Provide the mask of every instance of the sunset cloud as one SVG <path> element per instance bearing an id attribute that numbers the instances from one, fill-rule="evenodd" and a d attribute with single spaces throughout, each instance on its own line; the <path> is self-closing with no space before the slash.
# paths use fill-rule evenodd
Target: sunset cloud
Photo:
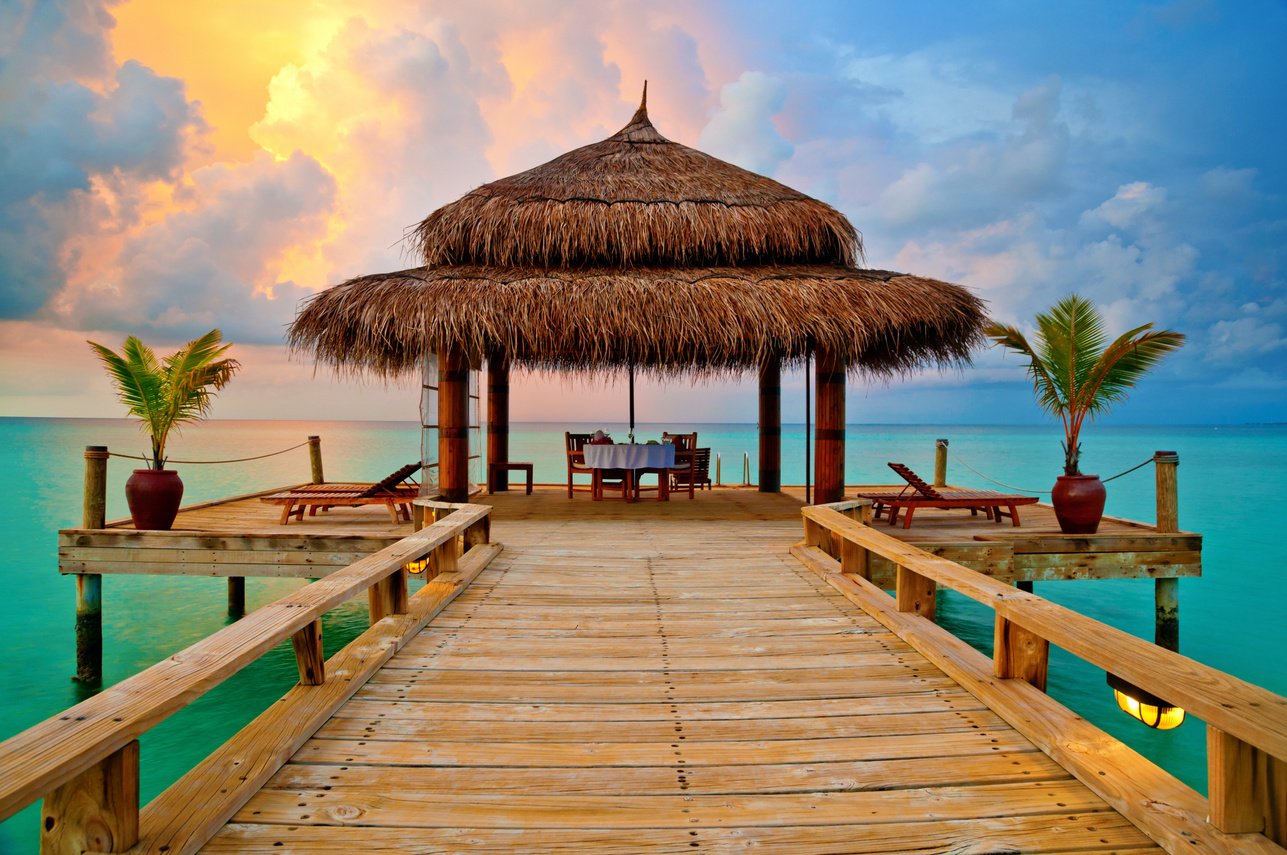
<path id="1" fill-rule="evenodd" d="M 1172 381 L 1202 386 L 1243 370 L 1263 389 L 1287 382 L 1284 178 L 1280 128 L 1287 95 L 1266 83 L 1287 73 L 1272 34 L 1287 28 L 1287 12 L 1269 3 L 1239 14 L 1216 3 L 1201 20 L 1113 8 L 1076 16 L 1056 8 L 1031 10 L 1021 22 L 1001 7 L 942 8 L 934 15 L 820 0 L 787 11 L 769 2 L 435 2 L 315 0 L 303 16 L 295 6 L 226 0 L 216 7 L 155 0 L 20 0 L 0 7 L 0 356 L 10 363 L 29 353 L 34 373 L 22 383 L 65 390 L 69 401 L 91 362 L 77 341 L 136 333 L 175 343 L 217 324 L 258 362 L 264 415 L 287 396 L 269 392 L 275 382 L 316 386 L 316 412 L 331 412 L 342 384 L 288 367 L 280 340 L 300 298 L 351 276 L 414 265 L 400 239 L 425 214 L 477 186 L 612 134 L 628 120 L 647 78 L 652 119 L 663 134 L 797 187 L 839 207 L 864 234 L 869 263 L 957 281 L 981 292 L 998 318 L 1020 322 L 1071 290 L 1095 299 L 1115 327 L 1151 320 L 1189 332 L 1194 345 L 1162 367 Z M 988 408 L 951 388 L 1004 382 L 1011 372 L 988 354 L 974 373 L 920 378 L 965 418 Z M 685 397 L 685 418 L 755 418 L 738 393 Z M 552 417 L 564 393 L 516 393 L 517 417 Z M 578 412 L 615 401 L 611 390 L 591 390 L 577 399 Z M 34 398 L 27 391 L 0 396 L 6 411 L 26 412 Z M 1251 401 L 1247 417 L 1287 417 L 1287 411 Z M 1231 54 L 1210 51 L 1212 43 L 1238 46 Z M 658 392 L 658 408 L 681 399 Z"/>

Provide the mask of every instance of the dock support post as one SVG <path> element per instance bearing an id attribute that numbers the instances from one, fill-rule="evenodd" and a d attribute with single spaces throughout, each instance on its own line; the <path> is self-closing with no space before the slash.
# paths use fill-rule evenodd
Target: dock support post
<path id="1" fill-rule="evenodd" d="M 85 685 L 98 686 L 102 679 L 102 615 L 101 574 L 81 574 L 76 576 L 76 594 L 75 627 L 77 669 L 75 679 Z M 88 529 L 101 529 L 105 526 L 107 462 L 109 455 L 107 446 L 87 446 L 84 452 L 85 468 L 82 527 Z"/>
<path id="2" fill-rule="evenodd" d="M 122 853 L 136 846 L 139 834 L 139 742 L 134 740 L 54 790 L 45 797 L 41 810 L 41 855 L 62 855 L 66 853 L 99 852 Z"/>
<path id="3" fill-rule="evenodd" d="M 227 580 L 228 594 L 228 616 L 235 618 L 239 618 L 245 615 L 245 577 L 230 576 Z"/>
<path id="4" fill-rule="evenodd" d="M 508 491 L 508 471 L 503 469 L 493 470 L 491 463 L 507 463 L 509 459 L 509 364 L 505 355 L 493 355 L 487 359 L 487 453 L 488 491 L 492 493 Z"/>
<path id="5" fill-rule="evenodd" d="M 320 436 L 313 435 L 308 437 L 308 441 L 311 473 L 311 483 L 316 484 L 320 484 L 324 483 L 324 477 L 320 445 Z"/>
<path id="6" fill-rule="evenodd" d="M 468 460 L 469 456 L 468 413 L 469 363 L 460 347 L 453 347 L 439 355 L 439 379 L 438 396 L 439 486 L 443 499 L 448 502 L 468 502 L 469 483 Z"/>
<path id="7" fill-rule="evenodd" d="M 816 387 L 815 468 L 813 504 L 825 504 L 840 501 L 844 496 L 845 420 L 845 366 L 841 360 L 829 351 L 819 348 L 816 354 L 815 383 Z"/>
<path id="8" fill-rule="evenodd" d="M 1178 453 L 1171 451 L 1156 451 L 1154 455 L 1156 474 L 1156 532 L 1161 533 L 1174 533 L 1179 531 L 1178 518 Z M 1170 650 L 1179 652 L 1178 578 L 1157 578 L 1155 582 L 1155 643 Z"/>
<path id="9" fill-rule="evenodd" d="M 936 439 L 935 450 L 934 479 L 933 486 L 938 487 L 946 486 L 947 481 L 946 477 L 949 439 L 944 438 Z"/>
<path id="10" fill-rule="evenodd" d="M 775 356 L 766 359 L 759 367 L 759 453 L 758 470 L 759 492 L 780 493 L 781 481 L 781 360 Z"/>

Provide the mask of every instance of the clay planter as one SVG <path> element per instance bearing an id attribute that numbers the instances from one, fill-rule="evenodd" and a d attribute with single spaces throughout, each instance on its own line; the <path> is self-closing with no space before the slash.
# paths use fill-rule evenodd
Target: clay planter
<path id="1" fill-rule="evenodd" d="M 1066 475 L 1058 477 L 1052 492 L 1052 503 L 1062 532 L 1070 534 L 1095 534 L 1102 516 L 1106 498 L 1105 486 L 1097 475 Z"/>
<path id="2" fill-rule="evenodd" d="M 124 487 L 134 527 L 139 530 L 169 530 L 175 518 L 182 499 L 183 485 L 176 470 L 135 469 Z"/>

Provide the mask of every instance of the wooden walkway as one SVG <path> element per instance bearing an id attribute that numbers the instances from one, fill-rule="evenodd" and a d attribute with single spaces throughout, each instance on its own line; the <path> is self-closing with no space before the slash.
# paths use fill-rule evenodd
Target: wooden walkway
<path id="1" fill-rule="evenodd" d="M 492 537 L 506 548 L 476 580 L 343 706 L 204 848 L 208 852 L 652 851 L 929 852 L 1154 851 L 1152 841 L 905 643 L 804 568 L 787 550 L 800 534 L 799 504 L 780 496 L 780 511 L 750 493 L 756 512 L 703 520 L 702 500 L 646 509 L 585 502 L 585 513 L 525 521 L 517 498 L 498 496 Z"/>

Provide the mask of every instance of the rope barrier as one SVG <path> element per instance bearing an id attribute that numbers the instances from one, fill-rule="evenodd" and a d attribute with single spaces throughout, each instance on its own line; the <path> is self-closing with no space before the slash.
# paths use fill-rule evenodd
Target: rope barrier
<path id="1" fill-rule="evenodd" d="M 994 484 L 1023 493 L 1032 493 L 1049 494 L 1051 490 L 1032 490 L 1020 488 L 991 478 L 975 469 L 962 459 L 958 454 L 954 454 L 953 459 L 976 475 Z M 1138 470 L 1153 462 L 1153 457 L 1149 457 L 1139 464 L 1108 478 L 1101 479 L 1104 484 Z"/>
<path id="2" fill-rule="evenodd" d="M 308 445 L 308 440 L 294 446 L 278 451 L 250 457 L 224 460 L 166 460 L 166 463 L 175 463 L 188 465 L 199 464 L 217 464 L 253 461 L 286 453 Z M 150 461 L 150 457 L 130 455 L 110 451 L 108 456 L 135 460 Z"/>

